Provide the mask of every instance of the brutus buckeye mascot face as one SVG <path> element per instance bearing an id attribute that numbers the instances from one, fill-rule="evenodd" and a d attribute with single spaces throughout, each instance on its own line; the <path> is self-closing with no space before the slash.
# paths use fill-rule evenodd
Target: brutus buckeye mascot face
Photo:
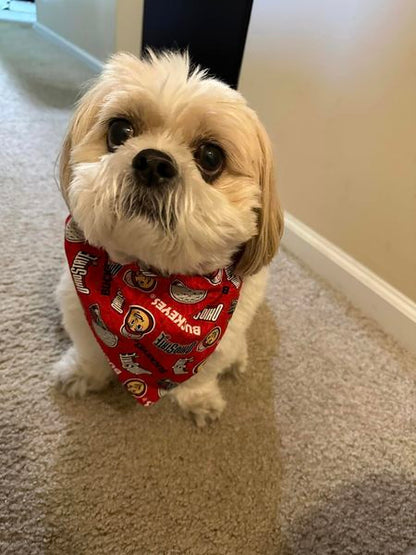
<path id="1" fill-rule="evenodd" d="M 131 306 L 124 320 L 124 323 L 121 332 L 125 336 L 133 338 L 140 338 L 154 329 L 155 323 L 153 315 L 149 311 L 142 307 L 138 306 Z"/>

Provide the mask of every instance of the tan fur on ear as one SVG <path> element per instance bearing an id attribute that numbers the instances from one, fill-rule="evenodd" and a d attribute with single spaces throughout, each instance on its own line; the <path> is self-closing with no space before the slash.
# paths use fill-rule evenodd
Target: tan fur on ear
<path id="1" fill-rule="evenodd" d="M 71 159 L 75 149 L 80 142 L 82 142 L 96 120 L 105 98 L 113 89 L 117 87 L 119 77 L 118 73 L 124 66 L 128 67 L 131 72 L 137 71 L 139 60 L 131 54 L 124 52 L 118 52 L 111 57 L 105 65 L 102 73 L 98 78 L 87 84 L 89 88 L 85 94 L 81 97 L 77 104 L 75 112 L 71 121 L 61 150 L 60 159 L 60 185 L 63 196 L 67 201 L 67 192 L 71 177 Z"/>
<path id="2" fill-rule="evenodd" d="M 71 130 L 69 129 L 65 137 L 61 150 L 59 157 L 59 186 L 62 194 L 66 203 L 68 204 L 67 197 L 67 192 L 68 188 L 71 178 L 71 173 L 69 159 L 70 161 L 71 143 Z"/>
<path id="3" fill-rule="evenodd" d="M 242 276 L 255 274 L 264 266 L 270 263 L 278 248 L 283 231 L 284 224 L 282 211 L 279 202 L 276 187 L 274 170 L 273 155 L 269 138 L 265 130 L 261 124 L 257 121 L 257 137 L 259 142 L 260 152 L 260 156 L 258 172 L 258 176 L 261 193 L 261 206 L 258 211 L 258 234 L 251 239 L 244 245 L 241 256 L 237 264 L 236 272 Z"/>
<path id="4" fill-rule="evenodd" d="M 96 117 L 103 97 L 103 92 L 99 78 L 94 85 L 81 97 L 77 104 L 76 109 L 71 121 L 60 153 L 59 162 L 60 188 L 65 200 L 67 200 L 67 192 L 71 178 L 72 173 L 71 168 L 71 157 L 74 147 L 80 143 L 87 133 Z"/>

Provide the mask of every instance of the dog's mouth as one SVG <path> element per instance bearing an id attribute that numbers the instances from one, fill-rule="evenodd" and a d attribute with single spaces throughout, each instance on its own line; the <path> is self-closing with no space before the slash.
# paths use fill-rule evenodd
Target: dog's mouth
<path id="1" fill-rule="evenodd" d="M 121 213 L 129 219 L 140 216 L 160 225 L 166 231 L 172 231 L 175 227 L 178 219 L 179 187 L 179 183 L 170 181 L 154 187 L 149 186 L 135 179 L 129 179 L 120 200 Z"/>
<path id="2" fill-rule="evenodd" d="M 176 206 L 180 181 L 178 166 L 176 162 L 168 153 L 158 150 L 147 148 L 137 153 L 132 160 L 130 171 L 125 174 L 125 186 L 121 194 L 121 212 L 129 218 L 137 216 L 143 216 L 154 222 L 159 223 L 162 227 L 171 230 L 176 224 Z"/>

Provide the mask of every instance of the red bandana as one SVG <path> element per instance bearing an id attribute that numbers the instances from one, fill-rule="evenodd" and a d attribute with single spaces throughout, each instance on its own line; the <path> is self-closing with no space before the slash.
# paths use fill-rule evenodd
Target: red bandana
<path id="1" fill-rule="evenodd" d="M 160 399 L 169 390 L 195 375 L 215 349 L 226 329 L 238 301 L 241 280 L 228 268 L 203 276 L 172 275 L 164 277 L 141 268 L 137 263 L 122 265 L 112 262 L 104 250 L 91 246 L 85 239 L 70 215 L 66 221 L 65 236 L 65 250 L 72 278 L 88 322 L 100 346 L 107 357 L 119 380 L 141 404 L 148 406 Z"/>

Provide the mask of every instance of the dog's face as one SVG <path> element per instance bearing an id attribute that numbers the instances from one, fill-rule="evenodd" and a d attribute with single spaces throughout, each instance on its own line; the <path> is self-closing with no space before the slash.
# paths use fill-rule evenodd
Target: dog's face
<path id="1" fill-rule="evenodd" d="M 282 219 L 277 200 L 272 168 L 272 156 L 268 138 L 256 116 L 238 92 L 197 70 L 191 71 L 186 56 L 171 54 L 151 55 L 145 61 L 126 54 L 118 54 L 112 58 L 97 81 L 80 101 L 66 138 L 61 158 L 61 187 L 72 214 L 89 242 L 106 250 L 114 261 L 124 263 L 137 260 L 164 273 L 206 274 L 236 261 L 240 274 L 254 273 L 270 261 L 277 248 L 282 229 Z"/>

